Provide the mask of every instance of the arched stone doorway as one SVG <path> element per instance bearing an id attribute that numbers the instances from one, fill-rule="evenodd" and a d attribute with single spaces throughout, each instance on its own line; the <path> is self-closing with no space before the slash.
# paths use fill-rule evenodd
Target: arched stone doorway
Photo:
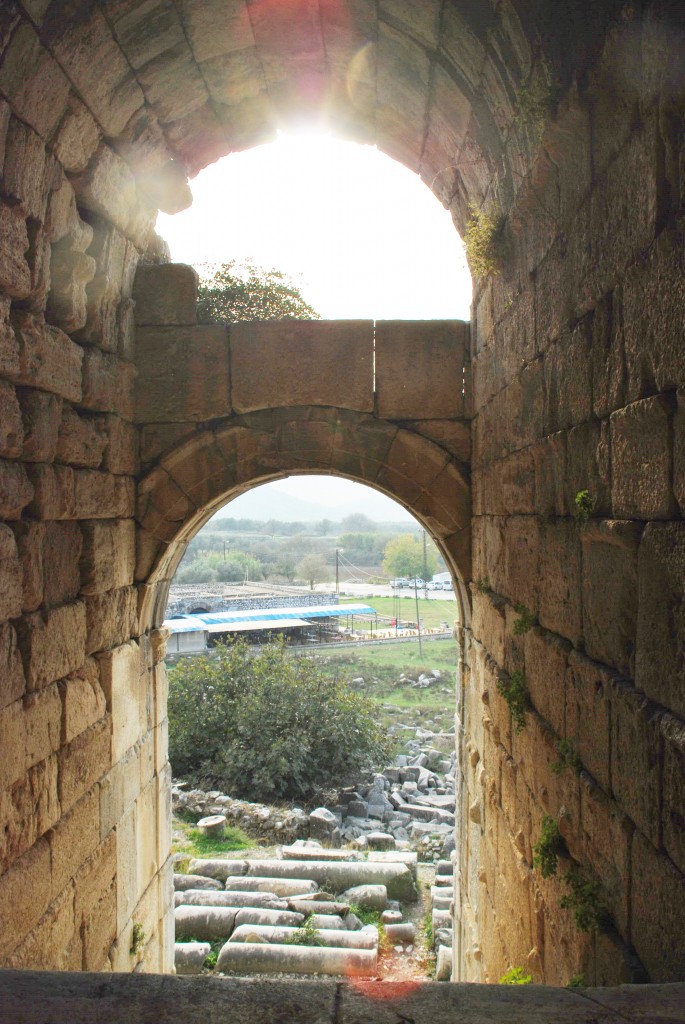
<path id="1" fill-rule="evenodd" d="M 679 4 L 648 2 L 549 3 L 275 3 L 22 3 L 12 0 L 0 14 L 0 133 L 4 155 L 0 217 L 3 576 L 3 800 L 0 959 L 4 964 L 131 970 L 130 935 L 135 919 L 150 935 L 148 969 L 170 966 L 166 924 L 164 688 L 158 635 L 136 633 L 133 482 L 139 470 L 132 401 L 133 349 L 132 279 L 139 256 L 158 250 L 151 228 L 157 206 L 173 212 L 189 202 L 185 176 L 227 151 L 256 143 L 291 118 L 305 115 L 362 141 L 371 141 L 421 174 L 464 229 L 473 203 L 502 226 L 476 287 L 473 320 L 473 679 L 462 723 L 472 749 L 464 767 L 469 801 L 460 862 L 461 976 L 492 980 L 513 963 L 529 963 L 541 980 L 563 985 L 582 966 L 595 981 L 682 979 L 683 851 L 683 513 L 682 204 L 683 32 Z M 564 884 L 535 874 L 532 851 L 545 813 L 558 818 L 571 860 L 601 882 L 614 930 L 588 939 L 558 907 Z M 531 706 L 523 733 L 514 733 L 496 681 L 524 669 Z M 550 767 L 560 741 L 572 744 L 584 769 L 556 775 Z M 536 617 L 538 626 L 516 634 L 517 605 Z M 159 820 L 154 840 L 135 822 Z"/>

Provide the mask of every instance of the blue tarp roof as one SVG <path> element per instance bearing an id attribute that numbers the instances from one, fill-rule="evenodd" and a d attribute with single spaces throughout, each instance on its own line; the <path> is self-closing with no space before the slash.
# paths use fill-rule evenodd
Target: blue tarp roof
<path id="1" fill-rule="evenodd" d="M 166 620 L 163 625 L 174 633 L 204 631 L 218 632 L 222 624 L 231 625 L 238 623 L 244 623 L 247 630 L 251 622 L 280 621 L 287 619 L 303 619 L 310 620 L 320 618 L 337 617 L 360 614 L 365 615 L 376 615 L 376 610 L 367 604 L 343 604 L 262 609 L 255 609 L 247 611 L 229 611 L 177 616 Z"/>

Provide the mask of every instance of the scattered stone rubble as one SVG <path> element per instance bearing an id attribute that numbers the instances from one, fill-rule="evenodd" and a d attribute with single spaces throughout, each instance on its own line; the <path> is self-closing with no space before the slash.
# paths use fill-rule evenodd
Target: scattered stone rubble
<path id="1" fill-rule="evenodd" d="M 363 783 L 343 789 L 329 807 L 318 807 L 308 815 L 300 808 L 276 808 L 234 799 L 217 791 L 187 790 L 184 783 L 176 783 L 172 790 L 173 810 L 201 816 L 225 815 L 229 822 L 238 825 L 250 836 L 264 842 L 291 843 L 298 839 L 310 838 L 333 848 L 347 844 L 358 850 L 416 850 L 421 861 L 434 861 L 449 857 L 454 847 L 455 801 L 455 770 L 454 733 L 435 733 L 427 729 L 413 727 L 414 737 L 406 743 L 408 753 L 397 755 L 394 765 Z"/>

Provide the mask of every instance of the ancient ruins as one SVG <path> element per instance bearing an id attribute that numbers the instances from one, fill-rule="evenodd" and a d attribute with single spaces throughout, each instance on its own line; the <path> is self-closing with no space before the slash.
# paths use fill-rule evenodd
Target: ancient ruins
<path id="1" fill-rule="evenodd" d="M 327 471 L 371 484 L 403 503 L 437 540 L 458 588 L 457 791 L 453 982 L 493 982 L 514 965 L 526 967 L 540 984 L 562 986 L 581 973 L 587 986 L 685 982 L 685 252 L 685 26 L 681 0 L 154 0 L 2 0 L 0 18 L 0 967 L 25 970 L 138 973 L 135 979 L 0 974 L 0 1016 L 13 1022 L 69 1019 L 73 1000 L 83 999 L 80 1021 L 155 1019 L 156 999 L 187 1024 L 231 1006 L 231 1020 L 273 1021 L 274 1006 L 288 1006 L 287 1020 L 370 1020 L 366 994 L 331 983 L 285 998 L 254 983 L 212 981 L 196 1006 L 190 979 L 144 977 L 173 969 L 173 908 L 163 618 L 168 583 L 187 541 L 219 505 L 248 486 L 297 470 Z M 419 174 L 468 236 L 475 289 L 471 324 L 321 323 L 211 327 L 196 324 L 194 272 L 163 263 L 164 247 L 152 229 L 158 208 L 173 214 L 191 203 L 187 178 L 220 156 L 273 138 L 278 128 L 303 119 L 379 148 Z M 587 995 L 541 988 L 516 995 L 526 1021 L 543 1020 L 553 1005 L 570 1021 L 639 1019 L 682 1020 L 683 989 L 648 988 Z M 490 1020 L 488 1007 L 515 1023 L 510 991 L 446 985 L 397 996 L 403 1011 L 376 1006 L 379 1020 Z M 548 874 L 533 862 L 542 839 L 561 853 Z"/>

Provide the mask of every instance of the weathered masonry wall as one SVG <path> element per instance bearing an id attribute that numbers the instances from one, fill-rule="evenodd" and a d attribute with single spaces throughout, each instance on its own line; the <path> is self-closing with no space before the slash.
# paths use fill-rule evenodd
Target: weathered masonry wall
<path id="1" fill-rule="evenodd" d="M 682 6 L 677 0 L 449 3 L 264 4 L 219 1 L 5 0 L 0 7 L 0 963 L 9 966 L 133 970 L 170 969 L 168 791 L 162 637 L 155 631 L 170 573 L 185 541 L 224 493 L 291 468 L 329 468 L 396 493 L 428 523 L 467 583 L 473 539 L 472 633 L 464 600 L 465 650 L 459 713 L 463 777 L 457 912 L 459 978 L 493 981 L 513 965 L 529 966 L 537 980 L 564 984 L 581 969 L 589 982 L 683 978 L 685 690 L 683 595 L 685 574 L 683 165 L 685 52 Z M 476 282 L 471 351 L 473 528 L 468 529 L 467 437 L 453 405 L 447 415 L 412 363 L 404 392 L 392 383 L 390 408 L 357 403 L 344 375 L 318 395 L 302 389 L 290 366 L 269 374 L 246 338 L 216 430 L 207 394 L 195 392 L 192 416 L 171 408 L 137 426 L 135 408 L 155 382 L 146 361 L 165 325 L 231 363 L 238 338 L 158 317 L 137 307 L 145 342 L 136 354 L 133 279 L 141 253 L 153 259 L 164 249 L 151 231 L 157 207 L 171 213 L 189 204 L 186 175 L 229 151 L 265 141 L 293 115 L 308 115 L 358 141 L 373 142 L 417 171 L 465 229 L 472 207 L 502 214 L 502 228 Z M 557 819 L 573 861 L 602 886 L 613 930 L 586 937 L 559 905 L 567 859 L 553 878 L 542 879 L 531 859 L 545 813 Z M 524 675 L 533 707 L 517 734 L 496 685 Z M 344 344 L 369 354 L 371 327 L 357 324 Z M 583 769 L 551 770 L 563 739 Z M 575 497 L 584 490 L 592 501 L 590 522 L 577 523 Z M 271 397 L 252 404 L 250 374 L 262 375 Z M 518 604 L 538 623 L 517 635 Z M 387 380 L 376 362 L 378 401 Z"/>
<path id="2" fill-rule="evenodd" d="M 471 682 L 464 690 L 465 774 L 460 870 L 462 892 L 460 977 L 493 981 L 512 964 L 524 964 L 548 984 L 563 984 L 580 971 L 595 983 L 683 978 L 685 965 L 685 844 L 685 617 L 685 390 L 683 222 L 682 139 L 683 66 L 654 10 L 642 21 L 626 16 L 604 40 L 599 64 L 560 101 L 556 121 L 543 133 L 535 170 L 508 208 L 499 271 L 477 285 L 474 306 L 473 539 Z M 571 860 L 562 858 L 556 876 L 545 880 L 530 864 L 545 814 L 556 818 L 570 855 L 600 887 L 612 919 L 611 934 L 583 934 L 559 904 Z M 496 684 L 524 672 L 532 706 L 518 734 Z M 578 521 L 576 495 L 587 490 L 594 509 L 589 522 Z M 556 774 L 561 742 L 577 762 Z M 522 605 L 538 622 L 517 636 Z"/>

